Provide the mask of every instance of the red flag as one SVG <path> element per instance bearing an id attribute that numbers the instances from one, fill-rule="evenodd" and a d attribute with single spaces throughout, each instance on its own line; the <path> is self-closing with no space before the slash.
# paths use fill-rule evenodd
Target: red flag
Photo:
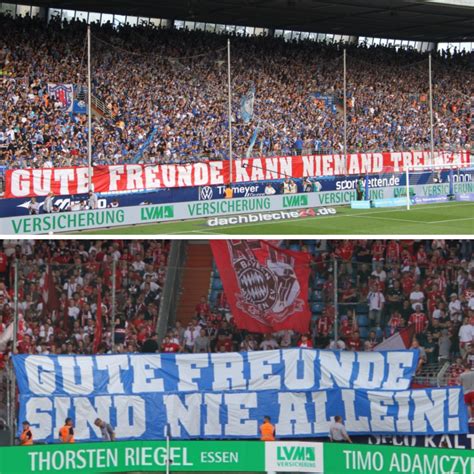
<path id="1" fill-rule="evenodd" d="M 102 305 L 101 288 L 98 288 L 97 302 L 96 321 L 95 329 L 94 334 L 93 349 L 93 353 L 97 353 L 100 344 L 102 339 Z"/>
<path id="2" fill-rule="evenodd" d="M 308 332 L 311 315 L 308 303 L 308 289 L 310 269 L 310 257 L 307 253 L 284 250 L 264 240 L 215 240 L 210 242 L 213 253 L 222 281 L 225 293 L 237 327 L 254 332 L 268 333 L 285 329 L 290 329 L 303 333 Z"/>
<path id="3" fill-rule="evenodd" d="M 60 304 L 54 281 L 51 265 L 46 265 L 46 270 L 43 282 L 42 292 L 43 308 L 43 314 L 49 316 L 55 311 L 59 310 Z"/>
<path id="4" fill-rule="evenodd" d="M 415 334 L 415 326 L 416 325 L 412 324 L 394 334 L 380 343 L 374 347 L 373 351 L 392 350 L 402 350 L 410 348 L 414 338 Z"/>

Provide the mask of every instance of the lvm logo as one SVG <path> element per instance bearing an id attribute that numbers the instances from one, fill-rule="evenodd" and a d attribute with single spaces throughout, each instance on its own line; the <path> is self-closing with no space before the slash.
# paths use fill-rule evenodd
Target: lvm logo
<path id="1" fill-rule="evenodd" d="M 298 194 L 300 195 L 289 195 L 283 196 L 283 206 L 284 208 L 293 207 L 303 207 L 308 206 L 308 196 L 303 194 Z"/>
<path id="2" fill-rule="evenodd" d="M 265 445 L 265 463 L 266 471 L 290 472 L 301 472 L 322 473 L 324 470 L 324 460 L 323 443 L 301 442 L 267 442 Z"/>
<path id="3" fill-rule="evenodd" d="M 300 445 L 281 445 L 276 448 L 276 464 L 278 468 L 316 468 L 317 466 L 316 446 Z"/>
<path id="4" fill-rule="evenodd" d="M 169 205 L 163 206 L 145 206 L 140 209 L 141 213 L 140 212 L 141 221 L 147 221 L 151 220 L 154 221 L 162 219 L 168 219 L 174 217 L 174 207 Z"/>

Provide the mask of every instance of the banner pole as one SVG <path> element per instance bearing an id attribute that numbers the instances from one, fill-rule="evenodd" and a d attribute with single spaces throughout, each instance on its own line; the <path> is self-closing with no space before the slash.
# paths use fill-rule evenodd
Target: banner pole
<path id="1" fill-rule="evenodd" d="M 14 268 L 14 304 L 13 339 L 12 354 L 16 354 L 17 350 L 18 334 L 19 312 L 18 303 L 19 305 L 18 296 L 18 278 L 19 262 L 16 258 Z M 10 393 L 11 419 L 10 434 L 12 447 L 14 444 L 16 429 L 16 378 L 12 360 L 10 361 L 11 367 L 11 375 L 10 382 L 11 386 L 8 388 L 12 391 Z"/>
<path id="2" fill-rule="evenodd" d="M 167 425 L 165 426 L 166 434 L 166 474 L 169 474 L 170 472 L 170 440 L 169 425 Z"/>
<path id="3" fill-rule="evenodd" d="M 18 321 L 19 317 L 18 310 L 18 259 L 16 259 L 14 266 L 14 310 L 13 329 L 13 333 L 12 337 L 13 341 L 12 353 L 15 353 L 17 349 L 17 341 Z"/>
<path id="4" fill-rule="evenodd" d="M 12 428 L 13 424 L 12 413 L 11 400 L 11 396 L 12 364 L 11 360 L 9 360 L 6 369 L 6 373 L 7 377 L 6 382 L 6 425 L 10 431 L 9 436 L 9 442 L 12 446 L 11 432 L 14 430 Z"/>
<path id="5" fill-rule="evenodd" d="M 232 137 L 232 106 L 231 99 L 232 101 L 231 80 L 230 53 L 230 38 L 228 38 L 227 45 L 227 57 L 228 79 L 228 122 L 229 144 L 229 158 L 230 168 L 229 179 L 230 185 L 233 181 L 233 160 Z"/>
<path id="6" fill-rule="evenodd" d="M 112 263 L 112 296 L 111 327 L 111 345 L 112 353 L 116 352 L 115 351 L 115 326 L 116 304 L 116 260 L 114 259 Z"/>
<path id="7" fill-rule="evenodd" d="M 88 189 L 92 191 L 92 130 L 92 126 L 91 85 L 91 36 L 90 23 L 87 28 L 87 67 L 88 109 L 88 171 Z"/>
<path id="8" fill-rule="evenodd" d="M 343 53 L 343 92 L 344 96 L 343 103 L 344 127 L 344 168 L 347 176 L 347 90 L 346 71 L 347 73 L 346 64 L 346 48 L 344 48 Z"/>
<path id="9" fill-rule="evenodd" d="M 16 399 L 16 377 L 12 359 L 10 362 L 10 387 L 8 387 L 10 394 L 10 421 L 11 425 L 9 426 L 10 430 L 10 444 L 12 447 L 15 443 L 15 440 L 17 428 Z"/>
<path id="10" fill-rule="evenodd" d="M 333 279 L 334 277 L 334 307 L 335 311 L 334 326 L 334 338 L 336 343 L 337 343 L 338 337 L 338 278 L 337 274 L 338 270 L 338 265 L 336 257 L 334 257 L 334 262 L 333 266 L 334 272 Z"/>
<path id="11" fill-rule="evenodd" d="M 431 162 L 434 166 L 434 134 L 433 111 L 433 101 L 432 78 L 432 56 L 430 51 L 429 56 L 429 98 L 430 120 L 430 138 L 431 158 Z"/>
<path id="12" fill-rule="evenodd" d="M 407 210 L 410 210 L 410 194 L 409 175 L 409 166 L 407 166 L 406 169 L 406 190 L 407 206 Z"/>

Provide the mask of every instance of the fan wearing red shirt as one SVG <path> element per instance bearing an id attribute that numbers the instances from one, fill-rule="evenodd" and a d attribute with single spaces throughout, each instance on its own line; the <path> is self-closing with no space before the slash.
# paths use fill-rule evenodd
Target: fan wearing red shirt
<path id="1" fill-rule="evenodd" d="M 323 313 L 316 323 L 316 331 L 317 333 L 315 341 L 318 347 L 327 347 L 330 341 L 330 337 L 329 336 L 332 330 L 333 322 L 332 318 L 326 313 L 328 312 L 323 312 Z"/>
<path id="2" fill-rule="evenodd" d="M 407 267 L 413 264 L 413 257 L 408 250 L 404 249 L 403 248 L 401 255 L 402 267 Z"/>
<path id="3" fill-rule="evenodd" d="M 17 345 L 18 352 L 21 354 L 25 354 L 29 353 L 33 346 L 31 339 L 29 335 L 25 335 L 24 337 Z"/>
<path id="4" fill-rule="evenodd" d="M 401 315 L 398 311 L 394 311 L 396 312 L 393 312 L 388 323 L 388 325 L 390 328 L 390 335 L 392 335 L 398 331 L 399 329 L 403 327 L 404 323 L 404 321 Z"/>
<path id="5" fill-rule="evenodd" d="M 434 266 L 432 267 L 440 267 L 445 264 L 445 260 L 442 254 L 439 250 L 435 250 L 430 260 L 430 264 Z"/>
<path id="6" fill-rule="evenodd" d="M 334 282 L 332 276 L 331 277 L 327 279 L 323 286 L 322 290 L 324 299 L 325 302 L 332 301 L 334 294 Z"/>
<path id="7" fill-rule="evenodd" d="M 355 351 L 359 351 L 361 348 L 361 341 L 359 331 L 355 330 L 352 334 L 347 340 L 346 343 L 349 349 L 350 350 Z"/>
<path id="8" fill-rule="evenodd" d="M 336 256 L 340 257 L 342 260 L 346 262 L 351 261 L 353 254 L 354 247 L 353 246 L 352 241 L 348 240 L 344 240 L 346 241 L 343 241 L 342 245 L 337 248 L 335 252 Z"/>
<path id="9" fill-rule="evenodd" d="M 415 281 L 412 275 L 408 272 L 404 272 L 401 281 L 401 285 L 404 295 L 407 296 L 412 292 L 415 284 Z"/>
<path id="10" fill-rule="evenodd" d="M 6 278 L 7 275 L 8 259 L 6 255 L 3 250 L 2 248 L 0 251 L 0 277 L 5 278 Z"/>
<path id="11" fill-rule="evenodd" d="M 309 339 L 308 335 L 304 334 L 303 334 L 297 344 L 298 347 L 303 348 L 313 348 L 313 344 L 311 340 Z"/>
<path id="12" fill-rule="evenodd" d="M 416 255 L 416 260 L 420 268 L 426 268 L 428 265 L 428 257 L 423 246 L 420 246 Z"/>
<path id="13" fill-rule="evenodd" d="M 223 334 L 222 334 L 218 336 L 218 338 L 215 349 L 216 352 L 232 352 L 233 347 L 231 338 L 227 337 Z"/>
<path id="14" fill-rule="evenodd" d="M 177 353 L 181 351 L 181 349 L 180 345 L 175 343 L 174 341 L 173 343 L 167 335 L 163 340 L 163 342 L 161 348 L 161 352 L 166 353 Z"/>
<path id="15" fill-rule="evenodd" d="M 438 285 L 434 283 L 431 288 L 431 291 L 428 291 L 427 296 L 427 301 L 428 311 L 430 315 L 431 315 L 436 308 L 437 303 L 440 301 L 445 302 L 445 296 L 443 292 L 439 290 L 439 289 Z"/>
<path id="16" fill-rule="evenodd" d="M 426 329 L 428 327 L 429 321 L 425 314 L 421 311 L 420 305 L 418 305 L 417 310 L 411 315 L 409 319 L 409 323 L 415 325 L 415 333 L 418 335 L 422 334 Z"/>
<path id="17" fill-rule="evenodd" d="M 220 313 L 211 313 L 206 319 L 206 323 L 210 325 L 213 325 L 219 328 L 224 319 L 224 316 Z"/>
<path id="18" fill-rule="evenodd" d="M 120 260 L 123 261 L 127 262 L 132 263 L 134 259 L 132 255 L 127 247 L 126 246 L 123 250 L 123 252 L 120 257 Z"/>
<path id="19" fill-rule="evenodd" d="M 357 292 L 356 288 L 349 279 L 345 283 L 344 281 L 343 288 L 341 294 L 341 302 L 344 303 L 356 302 L 357 300 Z"/>
<path id="20" fill-rule="evenodd" d="M 196 305 L 195 310 L 196 316 L 208 317 L 206 316 L 208 316 L 210 312 L 210 308 L 209 304 L 208 304 L 205 296 L 201 296 L 200 301 L 200 303 Z"/>
<path id="21" fill-rule="evenodd" d="M 386 257 L 387 263 L 398 263 L 400 260 L 401 254 L 401 250 L 400 245 L 397 241 L 393 240 L 391 240 L 387 247 L 386 253 Z"/>
<path id="22" fill-rule="evenodd" d="M 372 261 L 375 262 L 383 262 L 384 260 L 385 247 L 380 240 L 377 240 L 373 246 L 372 247 Z"/>
<path id="23" fill-rule="evenodd" d="M 409 253 L 412 254 L 414 254 L 414 247 L 415 241 L 412 239 L 404 239 L 406 240 L 401 240 L 400 243 L 404 249 L 405 250 Z"/>
<path id="24" fill-rule="evenodd" d="M 345 340 L 349 338 L 352 335 L 353 331 L 353 327 L 349 319 L 346 318 L 341 320 L 340 327 L 340 337 Z"/>

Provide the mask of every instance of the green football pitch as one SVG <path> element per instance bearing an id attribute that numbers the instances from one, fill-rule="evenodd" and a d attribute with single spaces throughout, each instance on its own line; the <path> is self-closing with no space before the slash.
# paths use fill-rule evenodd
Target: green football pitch
<path id="1" fill-rule="evenodd" d="M 404 208 L 354 210 L 347 207 L 336 207 L 336 215 L 297 218 L 292 220 L 251 223 L 214 227 L 207 226 L 207 219 L 180 221 L 123 227 L 117 227 L 84 232 L 90 234 L 159 235 L 220 235 L 224 234 L 273 235 L 383 235 L 467 235 L 472 236 L 474 232 L 474 202 L 451 202 L 432 205 L 419 205 L 408 211 Z"/>

